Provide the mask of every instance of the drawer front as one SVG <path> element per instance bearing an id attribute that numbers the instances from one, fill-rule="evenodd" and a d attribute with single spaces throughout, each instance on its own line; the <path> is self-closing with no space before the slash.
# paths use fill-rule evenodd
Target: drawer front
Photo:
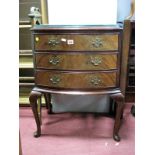
<path id="1" fill-rule="evenodd" d="M 111 72 L 105 73 L 101 72 L 93 73 L 87 73 L 69 72 L 61 72 L 43 71 L 39 70 L 41 71 L 36 71 L 36 76 L 35 81 L 36 85 L 42 86 L 46 86 L 54 88 L 73 89 L 95 89 L 116 87 L 116 72 Z"/>
<path id="2" fill-rule="evenodd" d="M 41 54 L 36 54 L 36 68 L 56 69 L 67 70 L 103 70 L 116 69 L 117 67 L 117 54 L 74 54 L 49 54 L 39 53 Z"/>
<path id="3" fill-rule="evenodd" d="M 66 51 L 70 50 L 71 51 L 109 51 L 118 50 L 118 34 L 111 34 L 93 35 L 79 35 L 75 34 L 73 35 L 36 35 L 34 36 L 35 44 L 35 50 L 53 50 L 62 51 L 60 50 Z"/>

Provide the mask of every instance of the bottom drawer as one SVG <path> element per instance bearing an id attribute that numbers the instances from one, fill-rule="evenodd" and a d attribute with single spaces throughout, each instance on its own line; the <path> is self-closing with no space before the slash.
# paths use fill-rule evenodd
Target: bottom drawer
<path id="1" fill-rule="evenodd" d="M 63 72 L 49 71 L 37 70 L 35 76 L 35 81 L 36 85 L 42 86 L 53 87 L 51 88 L 76 89 L 89 89 L 96 88 L 94 89 L 101 88 L 107 88 L 116 87 L 116 72 L 94 72 L 96 73 L 88 72 Z"/>

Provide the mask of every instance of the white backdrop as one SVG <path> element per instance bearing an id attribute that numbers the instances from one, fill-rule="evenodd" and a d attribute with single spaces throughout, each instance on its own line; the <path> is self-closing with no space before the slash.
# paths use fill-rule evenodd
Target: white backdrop
<path id="1" fill-rule="evenodd" d="M 117 0 L 48 0 L 48 10 L 49 24 L 52 25 L 102 25 L 109 24 L 111 25 L 116 24 L 117 18 Z"/>

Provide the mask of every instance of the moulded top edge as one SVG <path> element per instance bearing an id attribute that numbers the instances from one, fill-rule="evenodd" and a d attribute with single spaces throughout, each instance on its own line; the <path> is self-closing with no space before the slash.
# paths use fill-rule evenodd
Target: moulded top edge
<path id="1" fill-rule="evenodd" d="M 43 24 L 45 25 L 36 25 L 31 29 L 32 31 L 35 30 L 41 30 L 45 31 L 54 30 L 121 30 L 122 28 L 119 24 L 115 25 L 47 25 Z"/>

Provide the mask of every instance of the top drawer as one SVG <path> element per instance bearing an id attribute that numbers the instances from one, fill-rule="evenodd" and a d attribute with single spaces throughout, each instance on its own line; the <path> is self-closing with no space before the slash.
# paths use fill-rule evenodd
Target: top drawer
<path id="1" fill-rule="evenodd" d="M 98 35 L 94 34 L 89 35 L 81 34 L 61 35 L 63 34 L 53 34 L 49 35 L 45 34 L 40 34 L 34 35 L 34 40 L 35 44 L 34 46 L 35 50 L 46 50 L 67 51 L 114 51 L 118 50 L 118 34 L 112 34 L 108 33 L 106 34 L 102 34 Z"/>

